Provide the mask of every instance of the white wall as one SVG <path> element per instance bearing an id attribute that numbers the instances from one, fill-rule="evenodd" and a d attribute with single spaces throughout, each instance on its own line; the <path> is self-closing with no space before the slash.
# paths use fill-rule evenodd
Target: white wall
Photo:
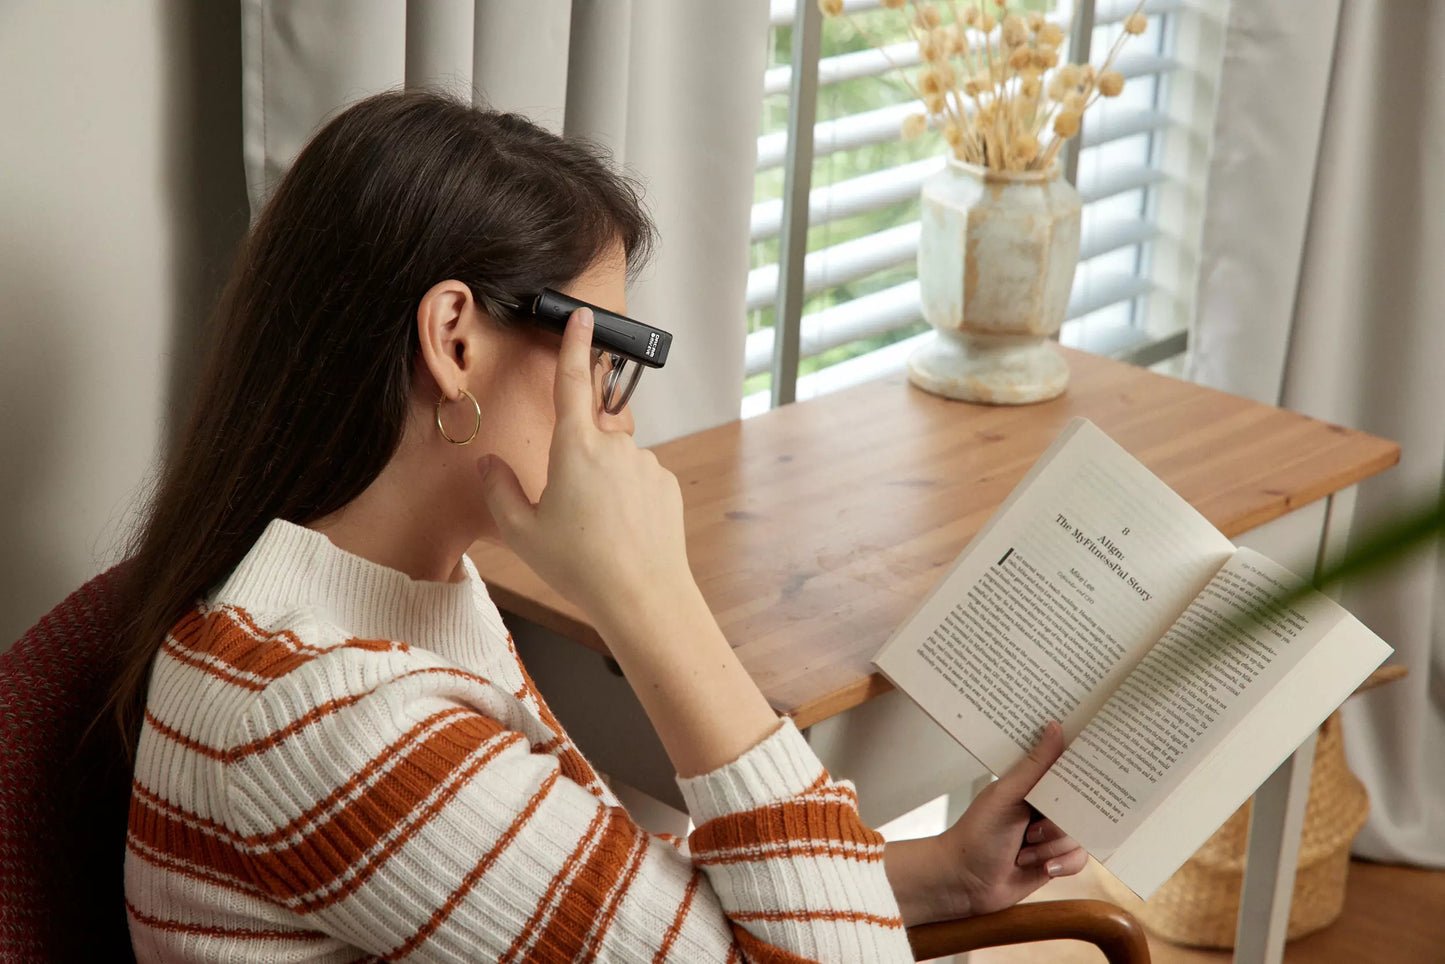
<path id="1" fill-rule="evenodd" d="M 244 194 L 239 143 L 239 15 L 234 4 L 151 0 L 101 4 L 91 0 L 22 0 L 0 4 L 0 460 L 0 650 L 63 596 L 116 558 L 127 532 L 130 510 L 163 443 L 168 409 L 188 395 L 196 343 L 226 257 L 244 223 Z"/>

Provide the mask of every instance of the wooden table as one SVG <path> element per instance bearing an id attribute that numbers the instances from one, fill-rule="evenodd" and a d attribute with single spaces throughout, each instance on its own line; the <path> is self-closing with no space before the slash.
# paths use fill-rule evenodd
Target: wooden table
<path id="1" fill-rule="evenodd" d="M 682 482 L 690 560 L 700 587 L 739 656 L 773 706 L 804 728 L 842 719 L 891 687 L 871 669 L 871 658 L 1071 417 L 1088 416 L 1231 537 L 1339 492 L 1399 461 L 1397 444 L 1091 355 L 1065 350 L 1073 374 L 1069 390 L 1059 399 L 1030 407 L 994 408 L 945 401 L 909 387 L 902 373 L 663 444 L 655 454 Z M 581 614 L 503 548 L 479 544 L 471 554 L 499 607 L 596 650 L 603 645 Z M 1284 838 L 1272 891 L 1292 886 L 1294 853 Z M 1280 837 L 1286 838 L 1290 814 L 1304 802 L 1285 775 Z M 1265 916 L 1278 918 L 1277 893 Z"/>

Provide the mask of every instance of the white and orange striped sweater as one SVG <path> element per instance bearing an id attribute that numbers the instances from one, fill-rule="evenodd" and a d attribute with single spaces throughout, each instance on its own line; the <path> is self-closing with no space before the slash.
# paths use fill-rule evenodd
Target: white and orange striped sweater
<path id="1" fill-rule="evenodd" d="M 146 961 L 555 961 L 912 960 L 882 863 L 883 839 L 860 822 L 851 785 L 832 781 L 790 722 L 727 767 L 679 782 L 697 828 L 687 843 L 649 836 L 635 825 L 564 733 L 521 666 L 501 619 L 469 561 L 461 583 L 423 583 L 340 550 L 318 532 L 275 520 L 223 586 L 176 626 L 155 661 L 135 772 L 126 862 L 126 895 L 136 956 Z"/>

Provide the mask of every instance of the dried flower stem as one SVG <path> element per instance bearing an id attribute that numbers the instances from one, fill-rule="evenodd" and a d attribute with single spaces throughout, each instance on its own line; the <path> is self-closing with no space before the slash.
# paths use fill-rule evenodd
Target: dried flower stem
<path id="1" fill-rule="evenodd" d="M 1121 29 L 1106 58 L 1103 65 L 1097 72 L 1101 75 L 1111 69 L 1127 38 L 1131 35 L 1126 29 Z M 1103 96 L 1099 87 L 1095 85 L 1093 92 L 1085 103 L 1084 110 L 1088 110 Z M 1135 7 L 1130 16 L 1140 14 L 1146 0 L 1138 0 Z M 1057 146 L 1054 146 L 1053 154 L 1057 154 Z"/>
<path id="2" fill-rule="evenodd" d="M 984 32 L 984 52 L 991 85 L 990 91 L 993 98 L 994 107 L 992 129 L 993 138 L 984 137 L 986 163 L 991 149 L 999 159 L 999 165 L 1001 169 L 1008 155 L 1001 149 L 999 129 L 999 123 L 1006 110 L 1006 105 L 1001 102 L 1000 83 L 995 77 L 992 50 L 991 30 Z M 989 15 L 985 7 L 985 0 L 977 0 L 981 27 L 986 26 Z"/>
<path id="3" fill-rule="evenodd" d="M 1126 39 L 1130 34 L 1121 30 L 1120 35 L 1116 40 L 1099 72 L 1101 74 L 1109 70 L 1112 66 Z M 1086 109 L 1099 99 L 1102 93 L 1096 88 L 1094 94 L 1086 105 Z M 1134 13 L 1139 13 L 1144 4 L 1145 0 L 1138 0 Z"/>
<path id="4" fill-rule="evenodd" d="M 976 64 L 972 42 L 968 35 L 968 27 L 959 11 L 956 0 L 947 0 L 954 28 L 959 39 L 959 56 L 969 78 L 976 77 L 981 68 L 982 61 L 980 56 Z M 975 162 L 982 163 L 985 152 L 985 144 L 980 132 L 971 125 L 961 121 L 959 125 L 963 128 L 968 143 L 972 150 L 964 152 Z M 975 81 L 972 98 L 976 112 L 982 108 L 982 101 Z M 959 101 L 959 115 L 963 114 L 962 94 L 956 85 L 953 92 Z"/>
<path id="5" fill-rule="evenodd" d="M 915 25 L 922 16 L 917 0 L 909 0 L 913 13 L 912 19 L 905 16 L 906 25 L 911 37 L 919 45 L 920 53 L 923 49 L 924 39 L 929 35 L 928 28 L 923 28 L 925 32 L 921 37 Z M 963 122 L 961 105 L 951 104 L 947 90 L 943 94 L 944 109 L 943 114 L 946 119 L 961 126 Z M 921 56 L 922 70 L 935 70 L 934 66 L 926 58 Z M 925 110 L 931 112 L 925 102 Z M 950 91 L 954 88 L 950 85 Z"/>
<path id="6" fill-rule="evenodd" d="M 860 27 L 857 21 L 845 14 L 843 18 L 855 32 L 880 53 L 883 57 L 898 74 L 917 99 L 922 100 L 923 95 L 908 75 L 907 70 L 898 63 L 888 52 L 885 45 L 879 43 Z M 912 29 L 910 25 L 910 34 L 912 37 Z"/>

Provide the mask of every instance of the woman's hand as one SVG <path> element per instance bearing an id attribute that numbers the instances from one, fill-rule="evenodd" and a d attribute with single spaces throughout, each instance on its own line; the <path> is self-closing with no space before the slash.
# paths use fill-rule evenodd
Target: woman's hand
<path id="1" fill-rule="evenodd" d="M 537 504 L 530 503 L 511 468 L 494 455 L 480 462 L 487 503 L 505 541 L 535 572 L 585 612 L 619 663 L 681 777 L 708 772 L 736 759 L 777 729 L 778 720 L 717 626 L 691 574 L 686 557 L 680 488 L 675 477 L 624 433 L 602 431 L 595 422 L 590 360 L 591 312 L 582 308 L 569 319 L 559 356 L 555 387 L 556 418 L 546 486 Z"/>
<path id="2" fill-rule="evenodd" d="M 1049 820 L 1040 818 L 1024 798 L 1064 751 L 1063 731 L 1051 721 L 1031 753 L 982 791 L 956 823 L 936 837 L 890 843 L 884 860 L 907 925 L 984 914 L 1010 907 L 1054 877 L 1072 875 L 1084 868 L 1088 854 Z"/>
<path id="3" fill-rule="evenodd" d="M 479 461 L 487 503 L 506 543 L 550 585 L 580 607 L 602 632 L 655 609 L 654 602 L 697 593 L 686 558 L 680 489 L 674 475 L 660 466 L 652 452 L 638 448 L 626 433 L 604 431 L 596 424 L 591 364 L 592 312 L 585 308 L 573 313 L 565 329 L 557 364 L 554 397 L 557 418 L 550 449 L 547 485 L 536 505 L 527 499 L 510 465 L 494 454 Z"/>

